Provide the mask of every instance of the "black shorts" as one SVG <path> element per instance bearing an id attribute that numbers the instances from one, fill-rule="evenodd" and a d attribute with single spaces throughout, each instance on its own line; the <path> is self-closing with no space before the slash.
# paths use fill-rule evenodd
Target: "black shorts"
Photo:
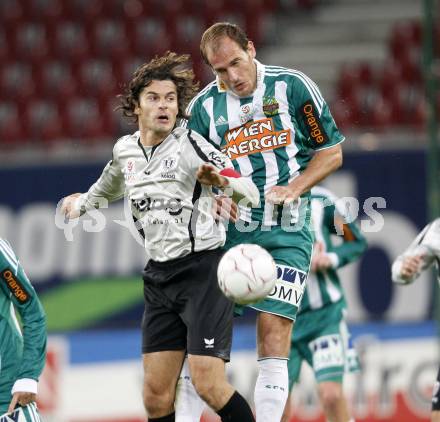
<path id="1" fill-rule="evenodd" d="M 218 287 L 217 276 L 217 266 L 224 252 L 220 249 L 199 252 L 167 262 L 157 262 L 150 260 L 143 272 L 145 307 L 142 323 L 142 353 L 176 350 L 186 350 L 188 354 L 215 356 L 229 362 L 232 340 L 233 302 L 226 298 Z"/>
<path id="2" fill-rule="evenodd" d="M 438 372 L 436 381 L 434 384 L 432 398 L 432 411 L 440 411 L 440 366 Z"/>

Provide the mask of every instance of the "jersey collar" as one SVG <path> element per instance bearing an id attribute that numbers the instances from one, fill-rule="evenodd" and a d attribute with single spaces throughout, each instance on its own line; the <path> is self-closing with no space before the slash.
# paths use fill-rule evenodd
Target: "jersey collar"
<path id="1" fill-rule="evenodd" d="M 254 92 L 259 88 L 260 88 L 263 83 L 265 71 L 265 65 L 264 65 L 258 61 L 259 60 L 254 59 L 254 63 L 256 64 L 257 82 L 255 91 Z M 216 76 L 216 80 L 219 93 L 227 93 L 238 98 L 241 98 L 233 92 L 227 89 L 226 85 L 220 80 L 218 76 Z"/>

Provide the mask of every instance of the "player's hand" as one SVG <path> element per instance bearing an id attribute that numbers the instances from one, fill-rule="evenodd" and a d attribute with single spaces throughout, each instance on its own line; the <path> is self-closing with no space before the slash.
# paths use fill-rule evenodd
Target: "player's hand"
<path id="1" fill-rule="evenodd" d="M 225 177 L 221 176 L 217 169 L 213 166 L 206 164 L 202 164 L 199 168 L 196 175 L 198 181 L 205 185 L 221 188 L 228 186 L 228 181 Z"/>
<path id="2" fill-rule="evenodd" d="M 412 278 L 415 274 L 419 272 L 423 264 L 423 255 L 418 255 L 416 256 L 409 256 L 404 258 L 402 262 L 401 271 L 401 277 L 404 279 L 408 279 Z"/>
<path id="3" fill-rule="evenodd" d="M 229 197 L 225 195 L 216 195 L 214 198 L 212 212 L 216 221 L 224 220 L 229 221 L 236 222 L 238 218 L 238 207 L 236 203 Z"/>
<path id="4" fill-rule="evenodd" d="M 316 242 L 314 247 L 311 264 L 311 272 L 322 272 L 326 270 L 332 266 L 332 261 L 328 255 L 325 251 L 324 244 L 321 242 Z"/>
<path id="5" fill-rule="evenodd" d="M 283 204 L 289 204 L 298 199 L 299 195 L 294 192 L 289 186 L 274 186 L 266 193 L 265 198 L 269 203 L 282 205 Z"/>
<path id="6" fill-rule="evenodd" d="M 62 199 L 61 212 L 64 215 L 69 219 L 74 219 L 80 217 L 81 213 L 81 212 L 77 204 L 78 199 L 81 194 L 82 193 L 76 193 L 68 196 Z"/>
<path id="7" fill-rule="evenodd" d="M 17 405 L 17 404 L 23 407 L 31 403 L 36 401 L 36 394 L 27 392 L 15 392 L 13 396 L 11 401 L 9 405 L 7 413 L 9 413 L 13 412 Z"/>

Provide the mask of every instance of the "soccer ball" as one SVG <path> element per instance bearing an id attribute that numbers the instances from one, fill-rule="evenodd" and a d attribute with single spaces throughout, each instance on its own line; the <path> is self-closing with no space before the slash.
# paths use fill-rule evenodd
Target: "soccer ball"
<path id="1" fill-rule="evenodd" d="M 243 305 L 257 302 L 265 298 L 274 288 L 277 277 L 277 270 L 276 265 L 271 255 L 263 248 L 255 244 L 239 244 L 226 252 L 220 261 L 217 272 L 219 286 L 225 296 L 237 303 Z"/>

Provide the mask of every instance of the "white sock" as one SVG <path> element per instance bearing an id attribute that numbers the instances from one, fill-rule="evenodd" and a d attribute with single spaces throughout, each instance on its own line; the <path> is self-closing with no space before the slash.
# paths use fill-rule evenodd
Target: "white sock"
<path id="1" fill-rule="evenodd" d="M 205 402 L 198 395 L 192 383 L 187 359 L 185 359 L 177 385 L 175 407 L 175 422 L 199 422 L 205 406 Z"/>
<path id="2" fill-rule="evenodd" d="M 288 396 L 288 378 L 287 359 L 279 358 L 265 358 L 258 361 L 259 369 L 259 374 L 257 379 L 255 388 L 254 399 L 256 414 L 256 422 L 280 422 Z"/>

